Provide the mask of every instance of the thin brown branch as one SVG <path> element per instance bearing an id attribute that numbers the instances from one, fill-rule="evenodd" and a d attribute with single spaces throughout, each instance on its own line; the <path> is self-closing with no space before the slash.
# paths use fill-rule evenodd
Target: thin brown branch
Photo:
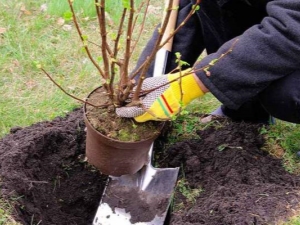
<path id="1" fill-rule="evenodd" d="M 213 60 L 206 65 L 198 69 L 195 69 L 195 65 L 202 61 L 199 61 L 192 67 L 190 72 L 184 74 L 179 76 L 179 77 L 172 80 L 164 84 L 158 86 L 154 88 L 146 90 L 141 90 L 139 96 L 138 96 L 139 98 L 144 96 L 160 88 L 170 84 L 173 82 L 180 80 L 184 77 L 193 73 L 195 73 L 201 71 L 208 71 L 208 69 L 215 65 L 215 64 L 233 51 L 234 47 L 238 41 L 240 39 L 236 39 L 231 46 L 225 53 L 221 54 L 218 58 Z M 135 103 L 131 104 L 130 103 L 126 106 L 131 106 L 136 103 L 136 102 L 139 102 L 139 100 L 135 101 L 131 101 Z M 181 71 L 180 70 L 180 66 L 176 67 L 171 73 L 177 70 Z M 136 94 L 136 91 L 135 93 L 132 94 Z"/>
<path id="2" fill-rule="evenodd" d="M 113 55 L 114 55 L 112 51 L 108 45 L 107 49 L 109 56 L 110 54 L 113 59 Z M 88 40 L 88 42 L 100 48 L 102 47 L 98 44 L 92 41 Z M 115 58 L 116 59 L 112 62 L 119 66 L 121 66 L 121 62 L 119 61 Z"/>
<path id="3" fill-rule="evenodd" d="M 114 81 L 115 79 L 115 67 L 116 63 L 121 69 L 122 67 L 122 63 L 118 61 L 117 60 L 117 56 L 119 51 L 119 47 L 120 37 L 121 37 L 123 28 L 126 15 L 127 10 L 128 9 L 124 8 L 123 11 L 120 21 L 118 29 L 118 32 L 115 40 L 114 47 L 112 55 L 111 72 L 111 73 L 110 88 L 113 88 Z"/>
<path id="4" fill-rule="evenodd" d="M 112 51 L 109 45 L 107 43 L 106 49 L 109 55 L 112 55 Z M 102 47 L 98 44 L 92 41 L 88 40 L 86 41 L 88 42 L 100 48 Z"/>
<path id="5" fill-rule="evenodd" d="M 165 17 L 162 25 L 158 32 L 159 34 L 155 44 L 153 50 L 146 60 L 141 68 L 141 75 L 139 78 L 135 94 L 133 96 L 133 101 L 138 101 L 139 97 L 139 93 L 140 93 L 143 81 L 145 79 L 145 75 L 149 68 L 156 55 L 157 52 L 160 48 L 160 44 L 164 34 L 167 27 L 170 16 L 173 9 L 172 7 L 173 5 L 173 0 L 170 0 L 168 5 L 166 15 Z"/>
<path id="6" fill-rule="evenodd" d="M 196 70 L 194 70 L 194 72 L 205 71 L 208 76 L 210 76 L 210 72 L 208 70 L 213 66 L 219 61 L 223 58 L 229 54 L 233 51 L 234 47 L 239 40 L 238 38 L 234 40 L 231 46 L 225 53 L 221 54 L 218 58 L 213 60 L 206 65 Z M 197 62 L 194 65 L 194 67 L 201 62 L 201 60 Z"/>
<path id="7" fill-rule="evenodd" d="M 181 77 L 184 77 L 193 73 L 195 72 L 191 70 L 191 72 L 183 74 L 184 75 L 179 76 L 179 77 L 172 80 L 156 87 L 151 89 L 145 90 L 141 90 L 139 97 L 141 97 L 150 93 L 151 92 L 156 90 L 160 88 L 170 84 L 181 79 L 183 78 Z M 135 91 L 134 93 L 136 93 Z"/>
<path id="8" fill-rule="evenodd" d="M 138 36 L 137 34 L 137 38 L 132 46 L 130 58 L 132 56 L 133 52 L 134 52 L 136 47 L 139 42 L 141 35 L 144 31 L 145 21 L 146 23 L 146 18 L 150 2 L 150 0 L 147 0 L 146 4 L 145 11 L 143 14 L 143 16 L 142 23 L 138 25 L 140 26 Z M 138 15 L 141 10 L 144 4 L 144 1 L 143 4 L 141 4 L 139 9 L 137 13 Z M 138 16 L 135 19 L 135 21 L 133 27 L 133 31 L 135 28 L 136 24 L 138 17 Z"/>
<path id="9" fill-rule="evenodd" d="M 169 36 L 170 37 L 168 37 L 160 44 L 160 48 L 161 48 L 171 40 L 169 39 L 172 39 L 178 31 L 182 28 L 195 12 L 196 12 L 197 8 L 196 6 L 198 6 L 200 4 L 201 0 L 197 0 L 195 4 L 191 7 L 193 7 L 192 9 L 186 17 L 178 26 Z"/>
<path id="10" fill-rule="evenodd" d="M 108 47 L 107 38 L 106 26 L 105 9 L 105 0 L 101 0 L 101 4 L 99 1 L 100 0 L 95 0 L 95 6 L 97 14 L 98 21 L 100 28 L 101 44 L 101 48 L 103 60 L 104 70 L 104 76 L 108 93 L 109 93 L 109 95 L 113 96 L 113 89 L 110 89 L 110 88 L 107 83 L 110 77 L 109 58 L 107 52 L 107 45 Z"/>
<path id="11" fill-rule="evenodd" d="M 131 44 L 133 32 L 133 21 L 135 10 L 134 5 L 134 1 L 132 0 L 130 0 L 130 5 L 129 16 L 127 25 L 126 42 L 125 50 L 124 55 L 124 62 L 122 68 L 122 72 L 120 80 L 119 87 L 121 87 L 128 83 L 128 75 L 129 61 L 131 53 Z"/>
<path id="12" fill-rule="evenodd" d="M 180 102 L 182 102 L 183 98 L 182 82 L 182 69 L 180 64 L 181 56 L 181 55 L 179 56 L 177 60 L 178 60 L 179 75 L 180 80 L 179 78 L 180 95 Z M 181 108 L 180 109 L 181 111 Z"/>
<path id="13" fill-rule="evenodd" d="M 136 15 L 133 22 L 132 29 L 135 30 L 136 24 L 139 17 L 139 15 L 145 3 L 143 0 L 136 11 L 135 9 L 135 15 Z M 147 0 L 147 2 L 148 4 L 150 0 Z M 146 13 L 144 13 L 144 18 L 146 15 Z"/>
<path id="14" fill-rule="evenodd" d="M 170 41 L 174 36 L 185 24 L 195 12 L 197 9 L 197 7 L 196 6 L 200 4 L 201 0 L 196 0 L 198 1 L 194 4 L 192 9 L 183 21 L 168 37 L 163 41 L 161 43 L 157 50 L 157 51 Z M 131 78 L 133 78 L 139 74 L 143 69 L 145 65 L 147 62 L 145 61 L 138 69 L 134 71 L 134 72 L 131 76 Z M 173 9 L 169 7 L 169 9 L 173 10 L 177 10 L 178 9 Z"/>
<path id="15" fill-rule="evenodd" d="M 84 46 L 86 52 L 89 58 L 93 64 L 99 72 L 102 77 L 103 78 L 105 79 L 106 78 L 104 73 L 100 67 L 97 63 L 92 56 L 90 51 L 87 45 L 80 28 L 78 23 L 77 20 L 73 6 L 73 2 L 72 0 L 68 0 L 69 6 L 72 13 L 73 20 L 77 31 L 82 42 Z"/>
<path id="16" fill-rule="evenodd" d="M 40 68 L 47 77 L 62 91 L 67 95 L 72 98 L 80 102 L 90 105 L 94 107 L 106 107 L 110 105 L 110 104 L 99 105 L 95 105 L 79 98 L 69 93 L 56 82 L 52 77 L 45 69 L 41 68 Z"/>

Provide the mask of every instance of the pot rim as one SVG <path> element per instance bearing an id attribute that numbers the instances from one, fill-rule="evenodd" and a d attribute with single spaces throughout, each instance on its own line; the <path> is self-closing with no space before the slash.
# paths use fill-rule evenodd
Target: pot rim
<path id="1" fill-rule="evenodd" d="M 138 141 L 122 141 L 108 137 L 97 130 L 92 126 L 86 115 L 87 113 L 86 107 L 87 105 L 88 104 L 84 103 L 84 107 L 83 108 L 84 112 L 84 116 L 85 120 L 89 123 L 89 125 L 92 130 L 100 135 L 105 138 L 114 142 L 121 143 L 138 143 L 136 144 L 143 142 L 148 141 L 152 139 L 156 139 L 160 134 L 161 131 L 165 125 L 165 122 L 163 121 L 162 120 L 159 128 L 158 126 L 158 134 L 153 135 L 146 139 L 145 139 Z M 86 100 L 87 101 L 92 94 L 97 90 L 103 86 L 99 86 L 92 91 L 90 93 L 87 97 Z"/>

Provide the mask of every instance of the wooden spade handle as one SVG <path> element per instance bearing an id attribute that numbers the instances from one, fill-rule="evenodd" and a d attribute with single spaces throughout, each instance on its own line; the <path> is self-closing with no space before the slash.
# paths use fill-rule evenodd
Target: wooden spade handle
<path id="1" fill-rule="evenodd" d="M 172 10 L 170 16 L 166 29 L 166 31 L 164 34 L 162 38 L 162 42 L 161 43 L 165 42 L 166 40 L 175 29 L 177 20 L 178 12 L 179 0 L 173 0 Z M 165 49 L 169 51 L 173 50 L 172 49 L 173 39 L 173 37 L 162 47 Z M 166 0 L 166 7 L 168 7 L 169 3 L 170 0 Z M 163 20 L 164 22 L 166 12 L 163 16 Z"/>

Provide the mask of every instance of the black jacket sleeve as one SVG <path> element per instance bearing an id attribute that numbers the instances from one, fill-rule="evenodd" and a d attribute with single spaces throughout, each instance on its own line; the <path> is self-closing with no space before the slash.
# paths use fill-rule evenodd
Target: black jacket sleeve
<path id="1" fill-rule="evenodd" d="M 218 51 L 209 55 L 196 65 L 196 70 L 200 70 L 196 74 L 205 85 L 222 103 L 231 108 L 236 109 L 245 102 L 256 96 L 274 81 L 290 74 L 295 71 L 300 69 L 300 0 L 275 0 L 267 4 L 267 12 L 268 16 L 263 19 L 260 24 L 251 27 L 238 37 L 227 42 L 220 47 Z M 232 48 L 232 52 L 219 60 L 212 66 L 208 69 L 209 73 L 206 73 L 201 69 L 225 53 Z"/>

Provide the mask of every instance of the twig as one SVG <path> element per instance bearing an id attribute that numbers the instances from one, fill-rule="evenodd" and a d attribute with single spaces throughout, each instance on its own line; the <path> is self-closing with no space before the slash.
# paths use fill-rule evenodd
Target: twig
<path id="1" fill-rule="evenodd" d="M 168 37 L 160 44 L 160 48 L 164 46 L 164 45 L 168 43 L 168 41 L 174 37 L 177 32 L 178 34 L 178 32 L 186 23 L 190 18 L 196 11 L 198 8 L 196 7 L 200 4 L 201 0 L 197 0 L 195 4 L 191 7 L 193 7 L 192 9 L 183 21 L 184 22 L 181 22 L 175 30 L 171 33 L 169 37 Z"/>
<path id="2" fill-rule="evenodd" d="M 46 184 L 50 182 L 46 181 L 35 181 L 27 180 L 24 182 L 37 183 Z"/>
<path id="3" fill-rule="evenodd" d="M 77 97 L 69 93 L 58 84 L 51 76 L 47 71 L 42 68 L 40 68 L 49 79 L 62 91 L 67 95 L 72 98 L 76 100 L 89 105 L 95 107 L 99 108 L 103 107 L 107 107 L 108 106 L 112 104 L 95 105 L 91 103 L 90 103 L 87 101 L 80 99 Z"/>
<path id="4" fill-rule="evenodd" d="M 183 74 L 184 75 L 179 76 L 179 77 L 165 83 L 154 88 L 146 90 L 141 90 L 141 92 L 139 96 L 140 97 L 141 97 L 150 93 L 151 92 L 156 90 L 160 88 L 170 84 L 181 79 L 183 78 L 181 77 L 184 77 L 193 73 L 195 72 L 191 70 L 191 72 Z"/>
<path id="5" fill-rule="evenodd" d="M 184 93 L 183 94 L 182 85 L 182 69 L 180 63 L 181 65 L 181 55 L 179 55 L 177 59 L 178 63 L 177 69 L 178 67 L 179 71 L 179 79 L 180 77 L 179 81 L 180 97 L 180 103 L 182 102 Z M 180 114 L 182 110 L 182 108 L 180 104 L 180 108 L 178 113 Z"/>
<path id="6" fill-rule="evenodd" d="M 119 48 L 119 44 L 120 38 L 122 34 L 122 31 L 126 14 L 127 10 L 128 9 L 124 8 L 123 11 L 120 21 L 117 35 L 115 40 L 114 47 L 112 55 L 111 71 L 111 75 L 110 84 L 109 83 L 110 88 L 113 88 L 113 86 L 115 78 L 115 66 L 116 64 L 122 67 L 122 65 L 118 60 L 117 62 L 117 57 Z"/>
<path id="7" fill-rule="evenodd" d="M 141 75 L 139 78 L 136 90 L 136 92 L 133 96 L 133 101 L 138 101 L 139 99 L 139 93 L 140 93 L 143 81 L 145 79 L 145 75 L 149 68 L 151 63 L 155 57 L 157 52 L 160 48 L 160 44 L 163 37 L 163 35 L 167 27 L 168 22 L 172 11 L 173 1 L 174 0 L 170 0 L 168 6 L 166 15 L 162 25 L 160 29 L 159 27 L 159 35 L 157 39 L 153 49 L 151 53 L 145 61 L 145 62 L 141 67 Z M 137 74 L 137 70 L 135 73 Z"/>
<path id="8" fill-rule="evenodd" d="M 122 67 L 122 71 L 121 78 L 119 83 L 119 87 L 123 87 L 124 85 L 128 83 L 128 71 L 129 61 L 131 53 L 131 45 L 133 29 L 133 25 L 134 11 L 135 11 L 134 6 L 134 1 L 132 0 L 130 0 L 130 5 L 129 16 L 127 25 L 126 42 L 124 57 L 124 62 Z"/>
<path id="9" fill-rule="evenodd" d="M 197 0 L 197 1 L 193 6 L 193 7 L 191 11 L 186 17 L 183 21 L 170 35 L 170 36 L 165 39 L 158 47 L 156 51 L 157 51 L 163 47 L 166 43 L 175 36 L 175 34 L 179 32 L 179 31 L 185 24 L 195 12 L 198 8 L 196 7 L 200 4 L 201 0 Z M 131 76 L 131 78 L 133 78 L 137 76 L 143 69 L 144 68 L 147 61 L 145 61 L 138 69 L 134 71 L 134 72 Z M 172 8 L 173 1 L 171 0 L 168 9 L 169 9 L 167 14 L 166 17 L 167 19 L 165 20 L 168 20 L 170 16 L 170 10 L 178 10 Z M 163 33 L 164 33 L 164 31 L 160 31 Z M 162 27 L 161 30 L 163 27 L 162 25 Z M 148 59 L 149 61 L 149 58 Z"/>
<path id="10" fill-rule="evenodd" d="M 139 35 L 138 33 L 137 38 L 135 42 L 132 47 L 131 51 L 131 55 L 132 55 L 136 47 L 139 42 L 142 32 L 143 33 L 146 20 L 146 18 L 150 2 L 150 0 L 147 0 L 147 1 L 144 14 L 143 15 L 143 19 L 141 24 L 139 24 L 140 28 L 139 31 L 140 29 Z M 133 31 L 136 24 L 137 18 L 138 18 L 137 16 L 133 26 Z M 141 4 L 140 9 L 139 8 L 138 12 L 141 11 L 143 4 Z"/>
<path id="11" fill-rule="evenodd" d="M 236 39 L 235 39 L 231 46 L 225 53 L 221 54 L 219 58 L 213 60 L 206 65 L 198 69 L 194 70 L 194 72 L 205 71 L 207 76 L 210 76 L 211 75 L 209 71 L 207 71 L 219 61 L 223 58 L 229 54 L 233 51 L 234 47 L 239 40 L 238 38 Z M 195 63 L 194 67 L 199 63 L 202 61 L 199 61 Z"/>
<path id="12" fill-rule="evenodd" d="M 106 80 L 110 77 L 109 58 L 108 60 L 107 49 L 107 45 L 108 47 L 107 40 L 106 24 L 105 11 L 105 0 L 101 0 L 101 4 L 99 1 L 100 0 L 95 0 L 95 5 L 97 14 L 98 22 L 100 27 L 101 45 L 102 54 L 104 66 L 104 77 Z M 109 91 L 110 94 L 114 91 L 110 90 Z"/>
<path id="13" fill-rule="evenodd" d="M 220 60 L 232 52 L 235 45 L 238 41 L 238 39 L 236 39 L 230 48 L 218 58 L 213 60 L 213 62 L 209 62 L 209 64 L 202 67 L 196 70 L 193 67 L 190 72 L 184 74 L 180 74 L 180 76 L 179 77 L 172 80 L 156 87 L 151 89 L 145 90 L 140 90 L 138 97 L 139 98 L 150 93 L 151 92 L 156 90 L 160 88 L 170 84 L 173 82 L 177 81 L 181 82 L 181 79 L 186 76 L 196 72 L 203 71 L 207 70 L 209 73 L 208 69 L 212 66 L 214 65 Z M 141 105 L 141 103 L 139 99 L 131 102 L 125 106 L 129 106 L 127 107 Z M 181 73 L 181 66 L 178 66 L 178 67 L 171 71 L 170 73 L 171 73 L 179 69 L 179 73 Z M 181 96 L 183 95 L 182 91 L 182 87 L 180 87 L 181 89 Z M 202 61 L 198 61 L 195 65 L 200 62 Z M 132 94 L 134 95 L 137 93 L 135 92 Z M 181 100 L 182 102 L 182 97 Z"/>
<path id="14" fill-rule="evenodd" d="M 73 6 L 73 2 L 70 0 L 68 0 L 69 4 L 71 10 L 74 23 L 77 31 L 83 44 L 87 54 L 89 58 L 95 67 L 96 67 L 100 74 L 104 79 L 106 78 L 104 73 L 97 63 L 96 62 L 92 56 L 90 51 L 84 39 L 76 17 Z"/>
<path id="15" fill-rule="evenodd" d="M 92 41 L 88 40 L 87 41 L 87 42 L 92 44 L 100 48 L 102 47 L 98 44 Z M 107 44 L 107 48 L 106 48 L 109 55 L 113 55 L 112 51 L 108 45 Z M 120 64 L 120 62 L 117 62 L 117 64 Z"/>

